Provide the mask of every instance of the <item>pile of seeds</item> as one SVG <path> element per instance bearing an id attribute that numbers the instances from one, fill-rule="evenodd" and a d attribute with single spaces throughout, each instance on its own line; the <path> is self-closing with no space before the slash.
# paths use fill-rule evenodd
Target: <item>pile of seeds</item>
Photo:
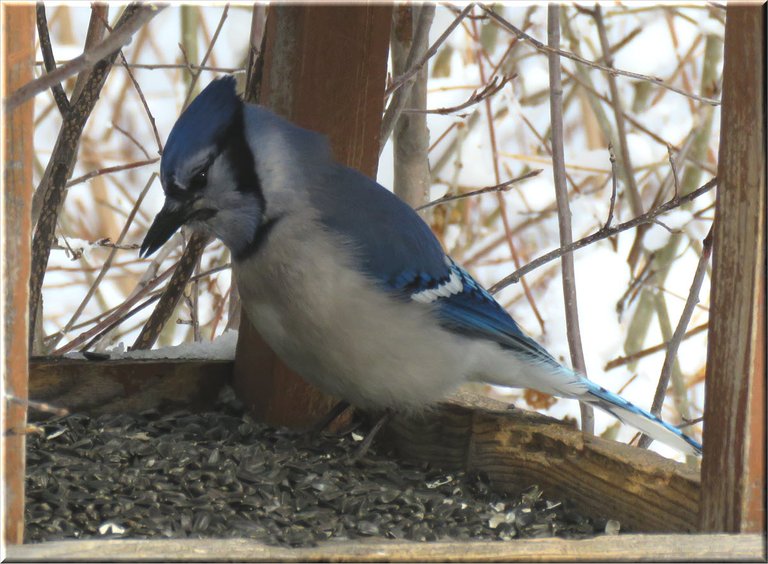
<path id="1" fill-rule="evenodd" d="M 393 539 L 426 540 L 505 539 L 542 536 L 583 537 L 615 528 L 615 522 L 594 523 L 560 502 L 547 501 L 535 486 L 513 499 L 492 492 L 483 476 L 435 470 L 423 465 L 408 464 L 376 452 L 376 445 L 360 460 L 352 460 L 361 438 L 356 432 L 339 437 L 275 429 L 253 422 L 235 402 L 223 402 L 215 412 L 195 414 L 183 411 L 163 415 L 155 411 L 91 417 L 77 413 L 37 423 L 40 433 L 28 435 L 26 529 L 27 539 L 32 542 L 67 538 L 242 537 L 288 546 L 307 546 L 326 539 L 350 539 L 375 536 Z"/>

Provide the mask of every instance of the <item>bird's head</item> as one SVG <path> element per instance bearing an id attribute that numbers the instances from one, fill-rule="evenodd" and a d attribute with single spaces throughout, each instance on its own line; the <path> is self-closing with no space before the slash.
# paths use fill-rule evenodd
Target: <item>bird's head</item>
<path id="1" fill-rule="evenodd" d="M 253 152 L 246 133 L 243 101 L 236 95 L 234 77 L 225 77 L 211 82 L 195 99 L 181 115 L 171 130 L 161 159 L 161 181 L 165 195 L 165 203 L 147 233 L 141 247 L 140 256 L 149 256 L 165 243 L 181 226 L 186 225 L 209 232 L 223 241 L 235 255 L 250 244 L 262 221 L 265 205 L 255 166 Z"/>

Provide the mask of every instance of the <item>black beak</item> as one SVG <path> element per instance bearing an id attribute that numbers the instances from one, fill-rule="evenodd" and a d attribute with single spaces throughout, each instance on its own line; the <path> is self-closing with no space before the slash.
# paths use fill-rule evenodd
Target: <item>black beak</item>
<path id="1" fill-rule="evenodd" d="M 165 204 L 154 220 L 145 237 L 140 250 L 140 257 L 146 257 L 152 254 L 162 246 L 189 218 L 189 210 L 186 205 L 178 205 L 171 209 L 167 200 Z"/>

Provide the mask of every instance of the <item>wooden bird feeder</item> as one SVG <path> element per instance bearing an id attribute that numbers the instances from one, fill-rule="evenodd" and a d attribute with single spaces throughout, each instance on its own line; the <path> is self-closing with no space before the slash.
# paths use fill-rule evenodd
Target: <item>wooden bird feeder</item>
<path id="1" fill-rule="evenodd" d="M 269 350 L 243 315 L 236 361 L 92 361 L 49 358 L 28 360 L 27 335 L 32 147 L 32 102 L 5 115 L 4 226 L 4 384 L 3 438 L 4 540 L 10 560 L 126 560 L 403 561 L 744 560 L 765 560 L 765 329 L 765 23 L 760 6 L 727 5 L 725 59 L 706 389 L 704 455 L 701 473 L 647 451 L 585 435 L 566 424 L 465 394 L 420 420 L 397 418 L 382 435 L 404 457 L 427 461 L 442 467 L 484 471 L 498 491 L 513 492 L 532 480 L 557 495 L 578 501 L 588 514 L 610 513 L 635 532 L 627 535 L 580 540 L 547 539 L 504 542 L 328 542 L 314 548 L 278 548 L 247 540 L 76 540 L 24 545 L 23 540 L 25 398 L 54 401 L 74 411 L 101 413 L 179 406 L 200 410 L 210 406 L 219 388 L 230 382 L 258 419 L 274 424 L 305 428 L 326 412 L 333 402 L 288 370 Z M 326 6 L 271 6 L 267 23 L 260 103 L 306 127 L 326 133 L 340 161 L 375 176 L 392 9 L 386 5 Z M 35 6 L 3 6 L 5 96 L 33 78 Z"/>

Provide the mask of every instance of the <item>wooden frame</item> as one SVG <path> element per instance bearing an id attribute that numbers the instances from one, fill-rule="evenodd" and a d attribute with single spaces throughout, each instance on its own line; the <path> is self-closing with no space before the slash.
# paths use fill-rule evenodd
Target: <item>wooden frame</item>
<path id="1" fill-rule="evenodd" d="M 715 456 L 704 456 L 701 481 L 707 494 L 702 501 L 701 530 L 712 532 L 762 532 L 766 528 L 765 513 L 765 381 L 766 189 L 765 178 L 766 156 L 765 111 L 765 6 L 729 5 L 727 11 L 720 144 L 713 257 L 713 271 L 709 343 L 707 363 L 704 444 Z"/>
<path id="2" fill-rule="evenodd" d="M 261 89 L 258 98 L 260 103 L 300 125 L 324 133 L 328 138 L 335 156 L 343 163 L 375 178 L 378 161 L 379 135 L 382 111 L 392 6 L 377 5 L 307 6 L 276 5 L 270 8 L 267 20 Z M 329 411 L 335 402 L 288 369 L 265 344 L 246 317 L 242 315 L 235 365 L 234 385 L 239 395 L 259 418 L 270 423 L 306 428 Z M 254 374 L 254 366 L 264 367 Z"/>
<path id="3" fill-rule="evenodd" d="M 2 447 L 3 474 L 3 539 L 7 542 L 20 543 L 23 537 L 24 479 L 26 408 L 28 374 L 27 370 L 28 348 L 27 344 L 30 260 L 33 142 L 32 141 L 34 105 L 30 100 L 5 117 L 3 128 L 3 156 L 4 160 L 2 205 L 3 229 L 2 233 L 3 323 L 2 365 L 5 394 L 2 409 L 3 440 Z M 29 5 L 2 6 L 3 49 L 5 57 L 3 64 L 3 97 L 32 79 L 35 53 L 35 6 Z"/>
<path id="4" fill-rule="evenodd" d="M 10 560 L 22 562 L 59 561 L 112 561 L 116 562 L 165 561 L 199 562 L 222 561 L 267 562 L 494 562 L 504 561 L 508 562 L 639 561 L 671 562 L 688 561 L 764 561 L 764 538 L 760 535 L 721 535 L 639 535 L 607 536 L 584 540 L 540 539 L 503 542 L 440 542 L 424 543 L 393 541 L 333 542 L 310 548 L 285 548 L 269 546 L 246 539 L 227 540 L 219 539 L 158 540 L 66 541 L 11 547 L 8 554 Z"/>

